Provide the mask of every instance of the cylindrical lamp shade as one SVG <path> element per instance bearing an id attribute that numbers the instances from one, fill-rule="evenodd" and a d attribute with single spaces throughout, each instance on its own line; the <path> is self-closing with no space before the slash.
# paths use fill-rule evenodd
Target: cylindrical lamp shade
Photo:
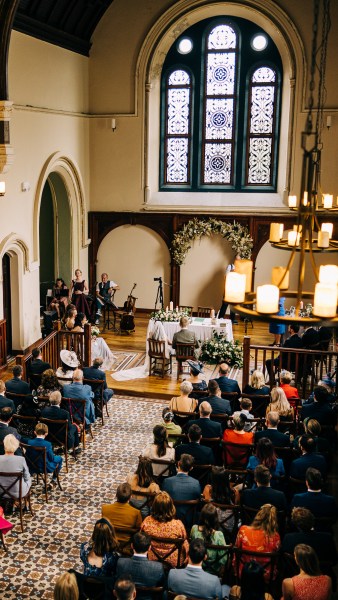
<path id="1" fill-rule="evenodd" d="M 338 266 L 334 265 L 321 265 L 319 269 L 319 282 L 324 284 L 337 285 L 338 283 Z"/>
<path id="2" fill-rule="evenodd" d="M 252 261 L 248 259 L 235 259 L 234 264 L 236 273 L 243 274 L 246 276 L 246 287 L 245 291 L 249 292 L 251 291 L 252 279 L 253 265 L 253 261 Z"/>
<path id="3" fill-rule="evenodd" d="M 321 283 L 317 283 L 315 287 L 313 314 L 316 316 L 329 318 L 336 316 L 338 294 L 337 289 L 337 285 L 327 284 Z"/>
<path id="4" fill-rule="evenodd" d="M 288 198 L 288 206 L 291 208 L 296 208 L 297 206 L 297 196 L 293 195 L 289 195 Z"/>
<path id="5" fill-rule="evenodd" d="M 277 267 L 273 267 L 272 272 L 272 285 L 279 287 L 280 290 L 287 290 L 289 287 L 289 272 L 286 272 L 286 267 L 279 266 Z M 279 283 L 281 280 L 285 273 L 286 273 L 285 278 L 284 276 L 283 280 L 279 286 Z"/>
<path id="6" fill-rule="evenodd" d="M 329 232 L 327 231 L 318 231 L 318 239 L 317 244 L 319 248 L 328 248 L 329 246 Z"/>
<path id="7" fill-rule="evenodd" d="M 300 241 L 300 233 L 294 230 L 288 232 L 288 246 L 298 246 Z"/>
<path id="8" fill-rule="evenodd" d="M 323 197 L 323 205 L 324 209 L 328 209 L 332 208 L 333 204 L 333 195 L 329 194 L 324 194 Z"/>
<path id="9" fill-rule="evenodd" d="M 283 235 L 283 228 L 284 228 L 283 224 L 279 223 L 271 223 L 270 226 L 270 232 L 269 241 L 272 242 L 279 242 L 281 239 Z"/>
<path id="10" fill-rule="evenodd" d="M 263 285 L 257 287 L 256 298 L 256 308 L 259 313 L 267 314 L 278 313 L 279 295 L 279 290 L 277 286 L 273 285 Z"/>
<path id="11" fill-rule="evenodd" d="M 226 302 L 235 303 L 239 303 L 244 302 L 245 298 L 246 280 L 246 275 L 244 274 L 237 273 L 233 271 L 227 274 L 225 281 L 225 296 L 224 298 Z"/>
<path id="12" fill-rule="evenodd" d="M 333 223 L 322 223 L 321 227 L 321 231 L 325 231 L 329 233 L 329 237 L 330 239 L 332 238 L 333 228 Z"/>

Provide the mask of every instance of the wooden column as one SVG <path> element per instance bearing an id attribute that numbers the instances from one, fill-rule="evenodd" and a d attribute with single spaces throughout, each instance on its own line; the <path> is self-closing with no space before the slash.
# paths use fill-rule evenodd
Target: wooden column
<path id="1" fill-rule="evenodd" d="M 242 390 L 243 390 L 245 386 L 249 384 L 250 362 L 250 346 L 251 340 L 250 336 L 244 336 L 243 341 L 243 371 L 242 386 Z"/>

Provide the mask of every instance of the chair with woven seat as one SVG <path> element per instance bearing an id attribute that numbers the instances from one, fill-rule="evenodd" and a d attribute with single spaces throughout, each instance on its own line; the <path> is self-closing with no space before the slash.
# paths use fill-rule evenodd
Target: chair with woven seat
<path id="1" fill-rule="evenodd" d="M 40 417 L 39 421 L 46 424 L 48 427 L 48 434 L 46 439 L 52 443 L 53 447 L 62 448 L 64 451 L 66 467 L 67 474 L 68 472 L 68 420 L 54 420 Z"/>
<path id="2" fill-rule="evenodd" d="M 197 309 L 197 317 L 200 318 L 210 318 L 212 309 L 213 308 L 209 307 L 198 306 Z"/>
<path id="3" fill-rule="evenodd" d="M 195 360 L 195 342 L 191 343 L 176 343 L 176 356 L 175 356 L 177 363 L 177 379 L 179 379 L 179 376 L 185 372 L 183 369 L 183 364 L 190 360 Z M 188 372 L 187 370 L 186 374 L 190 373 L 190 366 Z"/>
<path id="4" fill-rule="evenodd" d="M 165 373 L 172 373 L 172 356 L 173 355 L 169 354 L 169 358 L 166 357 L 166 342 L 162 340 L 156 340 L 148 337 L 148 353 L 150 360 L 150 375 L 155 373 L 156 371 L 160 371 L 163 379 Z"/>
<path id="5" fill-rule="evenodd" d="M 189 412 L 173 410 L 174 418 L 174 423 L 181 426 L 183 430 L 190 420 L 197 418 L 197 413 L 195 412 Z"/>
<path id="6" fill-rule="evenodd" d="M 72 422 L 76 424 L 80 427 L 80 438 L 83 445 L 84 450 L 86 446 L 86 428 L 93 439 L 93 434 L 92 430 L 91 425 L 86 425 L 85 413 L 86 409 L 86 400 L 82 399 L 62 398 L 61 407 L 67 410 L 70 414 Z"/>
<path id="7" fill-rule="evenodd" d="M 39 476 L 42 479 L 44 488 L 46 503 L 48 503 L 48 477 L 47 468 L 46 451 L 46 447 L 42 446 L 36 446 L 25 444 L 21 442 L 20 445 L 25 451 L 25 457 L 28 468 L 32 476 L 36 475 L 37 486 L 39 483 Z M 59 476 L 59 464 L 55 470 L 54 469 L 53 475 L 55 474 L 59 488 L 62 492 Z"/>
<path id="8" fill-rule="evenodd" d="M 114 524 L 114 528 L 119 547 L 118 552 L 123 556 L 130 557 L 132 554 L 131 541 L 135 533 L 136 533 L 140 530 L 136 528 L 118 526 Z"/>
<path id="9" fill-rule="evenodd" d="M 24 530 L 23 523 L 23 505 L 24 503 L 24 508 L 29 510 L 32 516 L 34 515 L 31 504 L 30 490 L 23 496 L 22 491 L 23 472 L 17 473 L 7 472 L 0 472 L 0 503 L 8 501 L 18 502 L 20 516 L 21 532 L 25 531 Z M 13 493 L 17 485 L 19 485 L 19 494 Z"/>

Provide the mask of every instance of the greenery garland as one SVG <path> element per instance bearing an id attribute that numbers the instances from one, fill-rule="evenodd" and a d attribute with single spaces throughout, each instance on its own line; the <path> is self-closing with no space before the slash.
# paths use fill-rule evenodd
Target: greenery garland
<path id="1" fill-rule="evenodd" d="M 186 223 L 180 231 L 175 234 L 171 248 L 171 254 L 174 262 L 178 265 L 182 265 L 189 250 L 191 249 L 193 241 L 204 236 L 210 236 L 214 234 L 220 235 L 230 242 L 235 253 L 246 259 L 250 258 L 253 245 L 253 241 L 246 226 L 241 225 L 237 222 L 229 223 L 213 218 L 206 220 L 200 220 L 196 218 Z"/>

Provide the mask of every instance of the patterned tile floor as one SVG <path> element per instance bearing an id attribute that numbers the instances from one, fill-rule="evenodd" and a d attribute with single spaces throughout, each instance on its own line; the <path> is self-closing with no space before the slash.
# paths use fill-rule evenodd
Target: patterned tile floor
<path id="1" fill-rule="evenodd" d="M 0 546 L 0 600 L 20 600 L 28 597 L 49 599 L 53 597 L 53 585 L 59 574 L 70 568 L 81 570 L 81 562 L 79 558 L 80 543 L 89 538 L 96 520 L 101 517 L 100 510 L 101 504 L 114 501 L 116 486 L 125 480 L 128 473 L 133 472 L 139 455 L 152 438 L 152 427 L 161 421 L 161 412 L 165 405 L 163 401 L 126 397 L 114 397 L 109 403 L 110 418 L 105 421 L 104 428 L 98 422 L 94 427 L 94 440 L 87 436 L 87 444 L 86 451 L 82 453 L 76 463 L 70 458 L 68 475 L 63 468 L 61 480 L 62 490 L 52 490 L 49 504 L 44 503 L 44 497 L 34 485 L 32 494 L 34 517 L 24 516 L 25 526 L 24 533 L 20 533 L 19 520 L 17 516 L 8 518 L 15 524 L 14 529 L 6 535 L 7 553 Z"/>

